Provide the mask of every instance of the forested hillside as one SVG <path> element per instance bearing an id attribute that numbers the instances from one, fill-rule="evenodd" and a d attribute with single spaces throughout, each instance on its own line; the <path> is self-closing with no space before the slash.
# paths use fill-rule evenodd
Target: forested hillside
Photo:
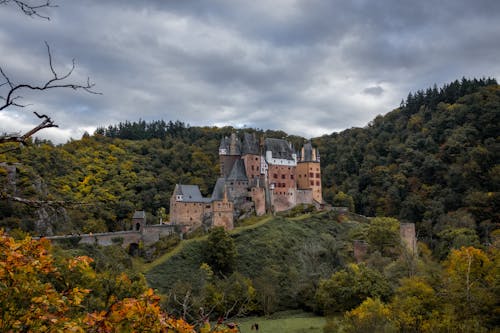
<path id="1" fill-rule="evenodd" d="M 191 127 L 180 122 L 168 123 L 162 121 L 147 123 L 140 121 L 110 126 L 106 129 L 98 129 L 94 135 L 86 135 L 80 140 L 72 140 L 65 144 L 57 146 L 45 141 L 35 141 L 32 145 L 0 155 L 0 162 L 8 162 L 0 167 L 0 181 L 2 192 L 0 203 L 0 226 L 9 229 L 19 229 L 39 235 L 62 234 L 78 232 L 94 232 L 126 230 L 134 210 L 146 210 L 150 223 L 158 223 L 158 210 L 163 207 L 168 214 L 170 196 L 176 183 L 198 184 L 203 194 L 209 197 L 219 174 L 218 149 L 222 137 L 230 135 L 236 129 L 229 127 L 222 128 L 210 127 Z M 290 136 L 280 131 L 260 131 L 252 129 L 244 129 L 273 137 L 285 137 L 294 142 L 303 143 L 303 138 Z M 34 204 L 27 205 L 6 199 L 13 197 L 32 200 Z M 58 201 L 62 204 L 45 204 L 38 201 Z M 15 165 L 15 175 L 11 170 Z"/>
<path id="2" fill-rule="evenodd" d="M 448 241 L 463 237 L 485 242 L 498 221 L 500 167 L 499 158 L 500 88 L 493 79 L 469 80 L 464 79 L 439 88 L 435 87 L 409 94 L 400 107 L 384 116 L 379 116 L 364 128 L 354 128 L 312 140 L 320 149 L 325 200 L 336 205 L 349 206 L 361 214 L 369 216 L 383 215 L 417 223 L 418 237 L 432 243 L 437 239 Z M 151 222 L 155 221 L 158 210 L 163 206 L 168 212 L 169 198 L 175 184 L 179 182 L 199 185 L 205 195 L 209 196 L 218 174 L 218 146 L 221 138 L 235 131 L 255 132 L 271 137 L 286 138 L 299 148 L 305 138 L 290 136 L 281 131 L 188 126 L 180 122 L 139 121 L 122 123 L 98 129 L 95 133 L 59 146 L 36 140 L 32 145 L 0 155 L 0 162 L 17 163 L 15 176 L 6 165 L 0 169 L 3 199 L 0 203 L 0 226 L 9 229 L 17 228 L 39 234 L 78 232 L 91 232 L 128 229 L 127 223 L 134 210 L 146 210 Z M 63 201 L 63 206 L 38 204 L 29 206 L 5 199 L 13 196 L 38 201 L 52 200 Z"/>
<path id="3" fill-rule="evenodd" d="M 369 216 L 392 216 L 404 221 L 417 223 L 419 238 L 433 243 L 436 237 L 451 241 L 459 237 L 471 237 L 476 231 L 483 241 L 488 242 L 489 233 L 498 226 L 500 219 L 498 208 L 500 204 L 499 186 L 500 176 L 500 88 L 494 80 L 464 80 L 456 81 L 440 89 L 434 88 L 412 94 L 398 108 L 384 116 L 378 116 L 366 128 L 354 128 L 318 138 L 315 142 L 320 147 L 326 198 L 332 200 L 337 193 L 337 203 L 349 205 L 351 199 L 357 212 Z M 338 195 L 339 190 L 347 195 Z"/>

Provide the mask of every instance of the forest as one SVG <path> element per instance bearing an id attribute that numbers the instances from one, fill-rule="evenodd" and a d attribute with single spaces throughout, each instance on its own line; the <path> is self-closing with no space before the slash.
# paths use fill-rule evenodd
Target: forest
<path id="1" fill-rule="evenodd" d="M 320 150 L 324 201 L 336 207 L 348 207 L 352 215 L 343 216 L 330 212 L 312 212 L 305 206 L 278 216 L 238 221 L 235 232 L 201 230 L 182 241 L 173 237 L 164 240 L 153 249 L 142 249 L 138 257 L 132 257 L 118 245 L 107 248 L 50 243 L 29 238 L 35 236 L 128 230 L 134 210 L 146 210 L 149 223 L 157 223 L 162 212 L 168 213 L 169 198 L 176 183 L 197 184 L 209 196 L 219 172 L 218 147 L 221 138 L 235 132 L 254 132 L 270 137 L 285 138 L 299 148 L 306 139 L 280 131 L 190 126 L 179 121 L 127 122 L 97 129 L 94 133 L 58 146 L 37 138 L 22 147 L 14 143 L 0 146 L 0 221 L 1 237 L 0 277 L 1 309 L 17 309 L 2 312 L 1 331 L 41 331 L 53 325 L 61 330 L 111 332 L 115 322 L 122 322 L 125 331 L 157 321 L 151 332 L 178 325 L 178 331 L 210 329 L 202 319 L 233 318 L 252 314 L 267 315 L 280 310 L 300 309 L 325 315 L 328 319 L 323 332 L 485 332 L 498 330 L 500 320 L 499 251 L 500 164 L 500 87 L 494 79 L 464 79 L 409 94 L 397 109 L 377 117 L 364 128 L 355 128 L 311 139 Z M 410 255 L 399 239 L 399 224 L 416 223 L 418 253 Z M 352 257 L 352 241 L 361 239 L 369 248 L 361 263 Z M 208 310 L 201 316 L 197 309 L 201 307 Z M 127 316 L 132 312 L 146 316 Z"/>

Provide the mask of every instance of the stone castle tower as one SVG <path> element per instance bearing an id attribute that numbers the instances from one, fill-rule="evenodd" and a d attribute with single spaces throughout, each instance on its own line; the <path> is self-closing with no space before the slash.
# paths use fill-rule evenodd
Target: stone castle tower
<path id="1" fill-rule="evenodd" d="M 310 140 L 302 148 L 298 157 L 297 172 L 297 184 L 298 188 L 306 189 L 309 188 L 312 190 L 313 200 L 319 202 L 323 202 L 322 195 L 321 177 L 320 158 L 318 149 L 312 147 Z"/>

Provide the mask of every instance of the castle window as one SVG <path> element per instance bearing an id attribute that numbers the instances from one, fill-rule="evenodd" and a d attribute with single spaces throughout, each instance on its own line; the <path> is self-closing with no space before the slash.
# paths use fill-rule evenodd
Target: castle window
<path id="1" fill-rule="evenodd" d="M 316 181 L 316 185 L 319 186 L 320 186 L 320 182 L 318 181 Z"/>
<path id="2" fill-rule="evenodd" d="M 258 157 L 255 157 L 255 160 L 258 161 Z"/>
<path id="3" fill-rule="evenodd" d="M 210 205 L 206 205 L 206 208 L 209 209 L 210 209 Z"/>
<path id="4" fill-rule="evenodd" d="M 313 178 L 314 177 L 314 173 L 310 172 L 309 175 L 310 178 Z"/>
<path id="5" fill-rule="evenodd" d="M 256 170 L 255 169 L 254 165 L 252 165 L 251 168 L 252 171 Z"/>
<path id="6" fill-rule="evenodd" d="M 274 175 L 273 173 L 273 178 L 277 179 L 278 177 L 279 176 L 275 173 Z"/>
<path id="7" fill-rule="evenodd" d="M 289 176 L 291 177 L 289 178 L 294 179 L 294 175 L 293 174 Z"/>
<path id="8" fill-rule="evenodd" d="M 316 173 L 316 178 L 320 178 L 320 174 L 318 173 Z"/>
<path id="9" fill-rule="evenodd" d="M 286 178 L 286 175 L 284 174 L 283 173 L 281 178 L 284 179 Z"/>
<path id="10" fill-rule="evenodd" d="M 314 186 L 314 181 L 310 181 L 310 185 L 313 186 Z"/>

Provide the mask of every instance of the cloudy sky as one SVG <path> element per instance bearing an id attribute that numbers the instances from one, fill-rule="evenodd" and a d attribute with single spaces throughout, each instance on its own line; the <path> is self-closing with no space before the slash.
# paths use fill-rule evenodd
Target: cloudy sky
<path id="1" fill-rule="evenodd" d="M 242 1 L 228 0 L 201 1 L 177 0 L 168 1 L 98 0 L 51 0 L 59 6 L 42 11 L 50 20 L 26 17 L 13 4 L 0 5 L 0 66 L 14 83 L 42 83 L 51 76 L 44 41 L 50 43 L 55 68 L 62 74 L 70 67 L 72 57 L 78 66 L 68 82 L 85 83 L 89 76 L 101 96 L 66 89 L 40 93 L 25 92 L 23 102 L 31 105 L 23 109 L 10 108 L 0 112 L 0 132 L 21 131 L 37 123 L 32 111 L 44 112 L 52 116 L 60 128 L 45 130 L 40 135 L 59 143 L 71 138 L 79 139 L 84 131 L 93 132 L 95 128 L 128 120 L 179 120 L 194 126 L 244 126 L 265 129 L 280 129 L 292 134 L 312 137 L 339 131 L 347 128 L 364 126 L 378 114 L 384 114 L 397 107 L 408 92 L 446 83 L 462 77 L 500 77 L 500 0 L 389 1 L 263 0 Z M 6 94 L 3 85 L 0 95 Z"/>

